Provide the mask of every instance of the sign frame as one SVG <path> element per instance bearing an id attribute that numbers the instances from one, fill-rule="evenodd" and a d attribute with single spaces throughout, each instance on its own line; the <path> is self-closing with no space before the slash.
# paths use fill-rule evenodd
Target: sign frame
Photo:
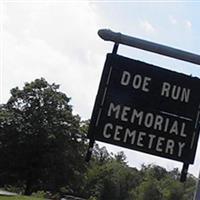
<path id="1" fill-rule="evenodd" d="M 170 57 L 189 62 L 200 65 L 200 57 L 199 55 L 188 52 L 170 47 L 155 43 L 140 39 L 121 34 L 122 33 L 116 33 L 106 29 L 102 29 L 98 31 L 99 36 L 104 40 L 114 42 L 114 45 L 112 53 L 117 55 L 117 52 L 119 44 L 122 44 L 137 48 L 155 53 Z M 93 124 L 90 124 L 90 128 L 88 134 L 89 140 L 90 138 L 88 150 L 86 156 L 86 161 L 89 162 L 92 153 L 93 147 L 95 140 L 95 135 L 91 132 Z M 183 167 L 181 173 L 180 181 L 183 182 L 186 180 L 187 173 L 189 165 L 188 163 L 183 163 Z M 98 102 L 96 97 L 95 106 Z M 95 112 L 95 107 L 94 105 L 93 112 Z M 199 131 L 199 123 L 198 126 L 197 131 Z M 93 121 L 93 115 L 92 117 L 91 121 L 92 119 Z"/>
<path id="2" fill-rule="evenodd" d="M 195 82 L 200 80 L 196 78 L 190 78 L 189 76 L 185 75 L 179 73 L 164 69 L 148 64 L 138 61 L 131 60 L 131 59 L 120 56 L 119 55 L 115 56 L 112 54 L 108 54 L 103 73 L 102 72 L 102 77 L 99 89 L 97 96 L 92 118 L 91 123 L 90 129 L 88 137 L 91 138 L 90 134 L 94 134 L 95 139 L 100 141 L 109 143 L 131 149 L 158 156 L 182 162 L 189 164 L 193 164 L 197 145 L 197 141 L 198 137 L 197 130 L 195 130 L 194 125 L 197 126 L 199 120 L 200 110 L 199 112 L 200 106 L 199 104 L 198 107 L 198 111 L 193 116 L 193 112 L 196 110 L 196 106 L 193 105 L 200 102 L 199 98 L 195 103 L 194 99 L 188 106 L 188 103 L 171 100 L 172 104 L 172 105 L 169 104 L 170 100 L 167 98 L 161 97 L 160 98 L 162 98 L 162 104 L 163 104 L 162 108 L 158 107 L 159 108 L 155 108 L 158 103 L 159 105 L 160 101 L 160 100 L 158 96 L 155 96 L 155 91 L 153 91 L 153 87 L 151 87 L 151 90 L 147 92 L 145 90 L 149 89 L 147 87 L 148 82 L 145 83 L 144 91 L 139 91 L 138 92 L 134 88 L 132 92 L 132 86 L 128 86 L 130 87 L 124 92 L 120 91 L 116 91 L 116 88 L 112 88 L 116 86 L 109 85 L 110 83 L 109 84 L 110 79 L 117 79 L 117 80 L 118 81 L 111 80 L 114 82 L 119 82 L 117 75 L 120 74 L 120 70 L 118 69 L 120 65 L 123 65 L 123 61 L 124 63 L 127 59 L 127 63 L 129 60 L 131 65 L 131 61 L 133 64 L 140 65 L 137 67 L 135 66 L 137 69 L 133 69 L 135 67 L 134 66 L 129 66 L 131 67 L 135 73 L 136 73 L 138 69 L 140 73 L 144 75 L 145 72 L 147 75 L 152 68 L 157 71 L 157 73 L 153 72 L 152 71 L 151 78 L 158 78 L 154 76 L 157 76 L 162 75 L 161 79 L 165 76 L 169 74 L 169 76 L 172 80 L 174 77 L 172 76 L 178 76 L 179 74 L 179 82 L 182 77 L 183 82 L 186 82 L 185 79 L 189 82 Z M 174 122 L 173 125 L 171 132 L 167 134 L 163 135 L 163 130 L 156 131 L 156 129 L 155 128 L 151 130 L 150 131 L 149 127 L 146 128 L 147 134 L 149 137 L 151 132 L 151 142 L 153 141 L 153 137 L 158 137 L 158 143 L 156 149 L 161 152 L 161 141 L 165 139 L 169 142 L 165 145 L 170 145 L 170 141 L 171 143 L 175 141 L 173 145 L 175 144 L 177 145 L 176 149 L 179 154 L 183 153 L 187 154 L 188 158 L 185 155 L 179 158 L 178 156 L 176 157 L 172 152 L 172 155 L 167 155 L 164 153 L 154 152 L 145 148 L 143 148 L 133 145 L 129 145 L 125 143 L 118 142 L 108 138 L 104 138 L 100 136 L 99 136 L 97 132 L 102 132 L 102 128 L 98 123 L 103 120 L 106 121 L 110 121 L 110 122 L 112 126 L 114 123 L 114 127 L 117 122 L 115 121 L 118 119 L 111 120 L 107 117 L 106 119 L 106 116 L 105 109 L 107 113 L 108 108 L 103 108 L 107 105 L 104 105 L 106 100 L 106 96 L 108 96 L 108 95 L 112 96 L 110 101 L 110 102 L 115 100 L 116 98 L 118 103 L 119 101 L 120 103 L 118 106 L 118 112 L 121 112 L 122 108 L 126 115 L 127 115 L 132 105 L 132 102 L 134 102 L 135 106 L 134 112 L 138 112 L 135 115 L 139 113 L 136 109 L 138 109 L 138 105 L 141 104 L 140 108 L 142 107 L 143 111 L 140 112 L 141 113 L 145 115 L 145 105 L 148 104 L 148 109 L 149 113 L 147 113 L 145 120 L 146 120 L 148 116 L 148 120 L 155 118 L 156 121 L 157 119 L 157 124 L 153 124 L 157 126 L 158 125 L 157 129 L 161 129 L 161 123 L 158 123 L 158 120 L 162 120 L 166 119 L 165 126 L 165 130 L 166 128 L 168 125 L 169 127 L 169 121 L 170 123 Z M 132 127 L 132 126 L 136 126 L 136 124 L 132 122 L 134 124 L 129 123 L 130 124 L 126 125 L 119 120 L 117 121 L 122 125 L 117 127 L 121 128 L 124 126 L 124 127 L 128 127 L 127 131 L 128 130 L 133 130 L 129 128 Z M 186 111 L 191 113 L 188 114 L 192 115 L 193 120 L 194 118 L 192 125 L 191 123 L 192 119 L 184 116 L 184 113 L 186 113 Z M 182 113 L 176 114 L 178 113 L 172 113 L 175 108 L 176 110 L 176 106 L 178 109 L 182 108 Z M 181 125 L 182 125 L 182 128 L 180 132 L 180 136 L 176 136 L 179 132 L 173 129 L 179 128 L 177 127 Z M 144 131 L 144 127 L 144 125 L 149 126 L 146 121 L 146 123 L 142 125 L 143 127 L 139 126 L 135 129 L 139 129 L 143 131 Z M 114 103 L 113 103 L 109 105 L 113 107 L 109 109 L 117 109 L 117 107 L 115 107 Z M 187 126 L 192 126 L 191 128 L 187 129 L 187 133 L 183 133 L 185 132 L 182 130 L 187 128 Z M 127 86 L 122 85 L 124 86 L 117 90 L 125 90 Z M 128 73 L 127 67 L 126 69 L 125 67 L 126 72 L 124 69 L 121 69 L 121 72 L 124 71 L 124 72 Z M 129 121 L 128 117 L 124 117 L 123 115 L 124 121 Z M 167 150 L 169 154 L 173 150 L 168 148 Z M 184 150 L 184 152 L 181 152 L 183 149 L 183 145 L 185 145 Z M 185 112 L 185 106 L 189 107 Z M 165 109 L 171 110 L 171 112 L 166 112 L 167 110 Z M 142 65 L 144 65 L 145 69 L 142 69 Z M 140 116 L 140 121 L 144 120 Z M 116 68 L 115 65 L 118 65 L 117 63 L 120 63 Z M 200 89 L 199 87 L 195 88 L 192 89 Z M 170 106 L 174 106 L 170 109 L 169 108 Z M 154 88 L 155 86 L 155 79 L 154 81 Z M 180 108 L 177 107 L 181 104 Z M 123 108 L 127 109 L 126 110 L 125 112 Z M 115 70 L 119 70 L 116 72 L 115 74 Z M 115 95 L 114 92 L 118 92 Z M 149 99 L 146 102 L 145 99 Z M 126 106 L 130 104 L 130 107 Z M 161 108 L 162 112 L 159 112 Z M 119 137 L 115 139 L 121 139 Z M 142 140 L 142 137 L 140 137 L 140 140 Z M 129 122 L 125 122 L 125 124 L 126 124 Z M 166 127 L 166 122 L 168 124 L 167 125 Z M 120 62 L 122 60 L 122 64 Z M 156 102 L 156 98 L 158 99 Z M 115 113 L 113 112 L 113 114 L 117 114 Z M 104 117 L 100 116 L 104 115 Z M 146 132 L 142 132 L 143 134 Z M 141 142 L 139 142 L 142 146 Z M 130 94 L 133 93 L 134 91 L 134 94 Z M 114 77 L 112 77 L 113 74 Z M 158 87 L 157 84 L 156 87 Z M 192 112 L 189 111 L 192 110 Z M 152 110 L 153 107 L 153 112 Z M 181 142 L 182 139 L 182 144 Z M 112 71 L 112 75 L 111 74 Z"/>

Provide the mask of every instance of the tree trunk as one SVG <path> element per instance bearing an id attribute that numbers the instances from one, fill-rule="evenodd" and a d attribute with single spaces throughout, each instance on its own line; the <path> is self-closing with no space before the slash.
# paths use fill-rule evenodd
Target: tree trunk
<path id="1" fill-rule="evenodd" d="M 33 181 L 32 177 L 32 173 L 29 171 L 26 182 L 26 186 L 24 194 L 29 196 L 30 195 L 32 194 L 32 185 Z"/>

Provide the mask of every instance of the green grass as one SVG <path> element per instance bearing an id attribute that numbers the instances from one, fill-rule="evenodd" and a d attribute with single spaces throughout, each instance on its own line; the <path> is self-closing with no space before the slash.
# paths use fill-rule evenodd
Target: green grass
<path id="1" fill-rule="evenodd" d="M 0 196 L 0 200 L 43 200 L 45 199 L 32 197 L 25 196 Z"/>

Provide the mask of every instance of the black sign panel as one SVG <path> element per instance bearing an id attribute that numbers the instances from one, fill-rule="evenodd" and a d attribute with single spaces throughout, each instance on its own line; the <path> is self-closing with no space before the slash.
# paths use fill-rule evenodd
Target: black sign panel
<path id="1" fill-rule="evenodd" d="M 186 75 L 168 70 L 142 62 L 134 60 L 113 54 L 108 54 L 102 76 L 92 116 L 88 137 L 97 140 L 155 155 L 183 162 L 189 164 L 193 164 L 197 145 L 199 127 L 200 109 L 200 80 Z"/>

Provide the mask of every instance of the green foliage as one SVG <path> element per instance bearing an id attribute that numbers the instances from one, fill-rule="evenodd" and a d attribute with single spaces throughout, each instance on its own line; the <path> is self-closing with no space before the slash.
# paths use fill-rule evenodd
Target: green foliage
<path id="1" fill-rule="evenodd" d="M 126 156 L 123 151 L 118 152 L 116 155 L 114 155 L 115 160 L 120 163 L 125 164 L 126 164 Z"/>
<path id="2" fill-rule="evenodd" d="M 163 188 L 163 200 L 177 200 L 175 199 L 188 200 L 193 199 L 193 197 L 195 189 L 195 181 L 190 175 L 188 178 L 186 182 L 185 183 L 181 183 L 177 180 L 175 180 L 170 176 L 166 177 L 168 178 L 163 179 L 161 183 L 161 187 Z"/>
<path id="3" fill-rule="evenodd" d="M 126 200 L 130 199 L 131 195 L 131 190 L 139 184 L 142 179 L 137 169 L 128 167 L 125 161 L 124 153 L 120 152 L 112 157 L 107 155 L 105 148 L 100 148 L 96 145 L 95 149 L 99 151 L 94 154 L 102 156 L 97 156 L 97 160 L 93 161 L 86 175 L 87 178 L 85 190 L 88 192 L 88 196 L 92 196 L 99 200 Z"/>
<path id="4" fill-rule="evenodd" d="M 159 187 L 158 181 L 154 178 L 150 179 L 149 179 L 145 181 L 140 184 L 136 191 L 137 196 L 137 200 L 161 200 L 162 198 L 162 194 Z"/>
<path id="5" fill-rule="evenodd" d="M 92 196 L 90 196 L 88 200 L 97 200 L 97 198 Z"/>
<path id="6" fill-rule="evenodd" d="M 196 180 L 195 182 L 196 178 L 194 176 L 189 174 L 187 178 L 187 180 L 184 184 L 184 189 L 183 200 L 190 200 L 190 199 L 192 200 L 194 196 L 194 192 L 196 188 Z"/>
<path id="7" fill-rule="evenodd" d="M 188 178 L 185 184 L 179 182 L 180 172 L 176 169 L 168 172 L 166 169 L 159 166 L 153 165 L 142 166 L 142 168 L 140 171 L 134 168 L 129 168 L 124 159 L 119 159 L 119 155 L 123 155 L 120 151 L 119 153 L 113 156 L 107 157 L 107 161 L 103 163 L 98 160 L 95 162 L 93 161 L 90 166 L 86 175 L 87 179 L 87 183 L 85 187 L 85 191 L 87 191 L 87 195 L 94 197 L 98 200 L 164 200 L 192 200 L 193 198 L 195 187 L 195 178 L 188 174 Z M 99 148 L 100 151 L 106 149 Z"/>
<path id="8" fill-rule="evenodd" d="M 189 174 L 186 184 L 179 183 L 180 173 L 177 168 L 169 171 L 162 167 L 154 165 L 143 165 L 140 170 L 128 166 L 125 155 L 122 151 L 114 155 L 109 153 L 106 148 L 95 144 L 92 158 L 89 164 L 84 161 L 84 157 L 87 149 L 87 145 L 86 135 L 88 130 L 89 120 L 82 121 L 78 115 L 73 115 L 72 110 L 72 106 L 69 104 L 70 100 L 65 94 L 59 91 L 59 85 L 54 84 L 50 84 L 44 79 L 37 79 L 30 83 L 26 83 L 23 89 L 15 88 L 11 90 L 11 97 L 7 104 L 0 105 L 0 187 L 7 187 L 11 191 L 19 193 L 33 194 L 35 196 L 48 198 L 50 194 L 52 199 L 58 199 L 67 194 L 83 197 L 89 200 L 192 200 L 196 182 L 195 178 Z M 19 199 L 28 199 L 30 198 L 20 196 Z M 45 192 L 50 190 L 50 193 Z"/>
<path id="9" fill-rule="evenodd" d="M 162 179 L 166 177 L 168 173 L 167 173 L 166 169 L 165 169 L 162 167 L 154 165 L 149 165 L 147 166 L 142 166 L 142 170 L 141 170 L 143 174 L 147 177 L 149 178 L 147 179 L 155 178 L 155 179 L 160 181 Z"/>
<path id="10" fill-rule="evenodd" d="M 104 147 L 100 148 L 98 144 L 95 144 L 93 150 L 93 154 L 92 158 L 93 160 L 93 164 L 100 165 L 102 165 L 108 162 L 111 158 L 111 157 L 106 148 Z"/>
<path id="11" fill-rule="evenodd" d="M 32 194 L 31 196 L 39 198 L 48 198 L 50 196 L 48 192 L 42 191 L 38 191 L 33 193 Z"/>
<path id="12" fill-rule="evenodd" d="M 170 177 L 166 178 L 168 179 L 163 180 L 162 184 L 162 188 L 164 188 L 163 190 L 163 194 L 164 200 L 168 200 L 183 199 L 183 186 L 180 182 L 176 181 L 172 181 L 174 180 Z"/>
<path id="13" fill-rule="evenodd" d="M 0 196 L 0 200 L 46 200 L 43 198 L 30 197 L 26 196 Z"/>
<path id="14" fill-rule="evenodd" d="M 11 90 L 11 97 L 6 105 L 2 105 L 0 111 L 0 127 L 1 125 L 0 139 L 1 143 L 0 148 L 0 185 L 11 184 L 19 182 L 25 185 L 25 194 L 30 194 L 35 191 L 43 189 L 51 191 L 55 193 L 63 186 L 68 185 L 74 193 L 80 190 L 81 180 L 82 175 L 85 169 L 84 154 L 86 146 L 84 133 L 80 128 L 80 117 L 72 114 L 72 107 L 69 103 L 70 99 L 63 93 L 58 90 L 60 85 L 50 84 L 43 78 L 34 81 L 30 83 L 26 83 L 22 90 L 17 87 Z"/>
<path id="15" fill-rule="evenodd" d="M 19 194 L 23 194 L 25 189 L 25 186 L 23 185 L 17 184 L 13 185 L 15 184 L 11 185 L 5 185 L 4 188 L 6 191 Z"/>

